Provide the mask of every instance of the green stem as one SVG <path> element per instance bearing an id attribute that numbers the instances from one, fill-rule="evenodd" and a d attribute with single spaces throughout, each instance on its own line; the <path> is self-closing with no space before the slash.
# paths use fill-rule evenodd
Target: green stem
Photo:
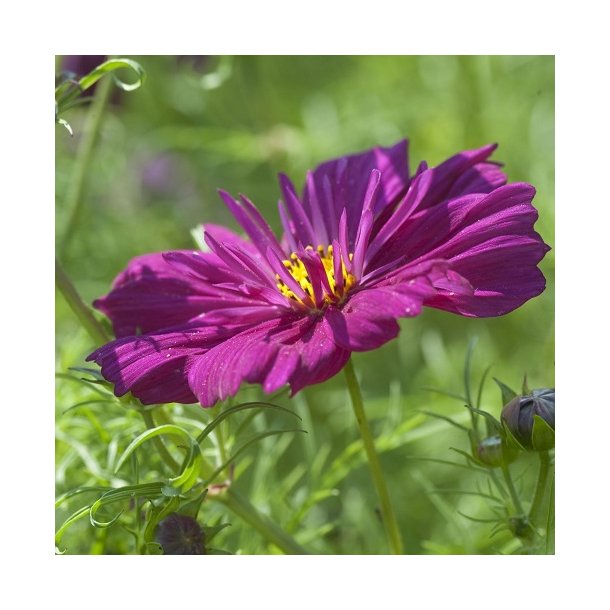
<path id="1" fill-rule="evenodd" d="M 298 544 L 292 537 L 279 527 L 270 519 L 266 516 L 258 512 L 256 508 L 244 497 L 239 494 L 235 489 L 229 488 L 223 495 L 212 497 L 222 503 L 234 513 L 255 529 L 268 541 L 274 544 L 286 554 L 308 554 L 307 550 Z"/>
<path id="2" fill-rule="evenodd" d="M 547 490 L 550 471 L 550 457 L 548 451 L 541 451 L 539 455 L 540 464 L 536 488 L 529 515 L 531 522 L 537 525 L 542 516 L 541 514 Z"/>
<path id="3" fill-rule="evenodd" d="M 180 472 L 181 466 L 172 456 L 161 438 L 157 436 L 152 439 L 162 460 L 165 462 L 172 472 L 176 473 Z M 152 414 L 149 410 L 140 410 L 140 412 L 148 429 L 151 429 L 156 427 Z"/>
<path id="4" fill-rule="evenodd" d="M 64 211 L 66 218 L 59 252 L 64 255 L 74 232 L 82 205 L 82 199 L 85 180 L 101 125 L 103 114 L 109 98 L 113 82 L 112 78 L 106 77 L 98 82 L 87 120 L 81 142 L 78 150 L 66 196 Z"/>
<path id="5" fill-rule="evenodd" d="M 364 409 L 361 391 L 350 358 L 344 370 L 353 408 L 364 447 L 368 460 L 373 480 L 381 506 L 382 521 L 386 532 L 390 548 L 393 554 L 403 554 L 402 540 L 396 517 L 392 506 L 388 489 L 381 467 L 378 455 L 376 451 L 370 427 Z"/>
<path id="6" fill-rule="evenodd" d="M 101 345 L 107 343 L 111 340 L 102 326 L 93 315 L 89 307 L 85 304 L 70 279 L 65 272 L 56 258 L 55 265 L 55 277 L 56 285 L 64 297 L 66 301 L 85 329 L 97 345 Z"/>
<path id="7" fill-rule="evenodd" d="M 501 467 L 507 487 L 513 503 L 515 509 L 519 515 L 525 515 L 520 499 L 513 482 L 508 465 L 509 464 L 503 463 L 502 467 Z"/>
<path id="8" fill-rule="evenodd" d="M 291 536 L 276 525 L 272 520 L 258 512 L 256 508 L 234 490 L 230 488 L 222 494 L 208 497 L 222 503 L 260 533 L 265 539 L 274 544 L 286 554 L 309 554 L 306 550 L 297 543 Z M 154 437 L 153 441 L 156 445 L 160 456 L 167 465 L 175 472 L 179 472 L 180 466 L 171 455 L 160 437 Z M 148 428 L 155 428 L 155 423 L 150 410 L 142 410 L 141 413 Z M 214 469 L 204 458 L 202 466 L 202 476 L 207 477 L 209 472 Z M 207 471 L 203 475 L 203 470 Z"/>

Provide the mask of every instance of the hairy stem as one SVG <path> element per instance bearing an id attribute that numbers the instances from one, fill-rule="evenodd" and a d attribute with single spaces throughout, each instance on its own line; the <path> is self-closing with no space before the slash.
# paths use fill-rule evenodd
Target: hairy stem
<path id="1" fill-rule="evenodd" d="M 368 460 L 374 484 L 379 498 L 383 525 L 385 529 L 390 548 L 393 554 L 403 554 L 402 539 L 394 511 L 392 506 L 388 489 L 381 467 L 378 455 L 376 451 L 370 427 L 365 412 L 360 388 L 350 358 L 344 370 L 353 408 L 364 447 Z"/>

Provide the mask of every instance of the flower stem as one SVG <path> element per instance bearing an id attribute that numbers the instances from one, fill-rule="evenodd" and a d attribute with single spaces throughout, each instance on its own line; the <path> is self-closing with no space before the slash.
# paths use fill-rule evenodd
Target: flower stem
<path id="1" fill-rule="evenodd" d="M 543 516 L 541 514 L 547 490 L 550 471 L 550 459 L 548 451 L 541 451 L 539 455 L 540 464 L 538 478 L 536 488 L 529 515 L 530 519 L 536 526 Z"/>
<path id="2" fill-rule="evenodd" d="M 65 254 L 74 231 L 82 205 L 83 188 L 102 120 L 103 114 L 109 98 L 113 82 L 112 78 L 102 78 L 98 83 L 87 119 L 82 139 L 78 150 L 66 196 L 64 210 L 67 219 L 64 225 L 60 248 L 61 254 Z"/>
<path id="3" fill-rule="evenodd" d="M 519 515 L 525 515 L 519 496 L 515 488 L 510 471 L 507 463 L 503 463 L 501 469 L 513 504 L 515 509 Z"/>
<path id="4" fill-rule="evenodd" d="M 215 496 L 211 499 L 216 499 L 222 503 L 234 513 L 255 529 L 268 541 L 272 543 L 280 549 L 286 554 L 292 554 L 305 555 L 309 552 L 296 542 L 292 537 L 273 522 L 270 518 L 265 515 L 260 513 L 245 497 L 240 494 L 233 488 L 229 488 L 225 493 L 218 496 Z"/>
<path id="5" fill-rule="evenodd" d="M 354 370 L 353 365 L 350 358 L 344 370 L 353 408 L 369 464 L 374 484 L 380 501 L 382 520 L 392 554 L 403 554 L 402 540 L 396 517 L 392 506 L 388 489 L 381 467 L 378 455 L 376 451 L 370 427 L 365 414 L 361 392 Z"/>
<path id="6" fill-rule="evenodd" d="M 56 258 L 55 265 L 55 277 L 56 285 L 64 297 L 66 301 L 85 329 L 98 346 L 107 343 L 111 340 L 102 326 L 93 315 L 90 309 L 84 302 L 70 279 Z"/>

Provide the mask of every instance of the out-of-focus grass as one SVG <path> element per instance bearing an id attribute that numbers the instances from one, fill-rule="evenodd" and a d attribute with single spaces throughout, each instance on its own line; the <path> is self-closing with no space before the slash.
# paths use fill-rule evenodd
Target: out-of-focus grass
<path id="1" fill-rule="evenodd" d="M 307 169 L 328 158 L 409 137 L 412 170 L 422 158 L 434 165 L 460 150 L 498 141 L 500 147 L 493 157 L 503 162 L 510 180 L 531 182 L 537 189 L 538 230 L 549 245 L 554 245 L 554 61 L 552 57 L 503 56 L 351 57 L 257 57 L 207 58 L 202 71 L 188 58 L 136 56 L 147 72 L 146 85 L 134 93 L 117 95 L 106 116 L 88 179 L 77 230 L 62 263 L 88 302 L 107 291 L 111 281 L 132 256 L 151 251 L 192 247 L 189 230 L 200 222 L 215 222 L 237 227 L 215 192 L 218 187 L 248 195 L 278 231 L 276 173 L 287 172 L 299 185 Z M 465 351 L 471 337 L 478 336 L 472 375 L 477 381 L 488 364 L 493 364 L 492 374 L 517 387 L 526 371 L 531 388 L 554 385 L 554 250 L 540 264 L 547 278 L 547 292 L 512 313 L 499 319 L 468 319 L 432 310 L 402 323 L 400 338 L 373 352 L 354 355 L 374 429 L 391 447 L 381 455 L 409 552 L 490 552 L 501 547 L 485 524 L 474 524 L 457 515 L 456 507 L 470 514 L 485 513 L 480 498 L 429 493 L 435 488 L 472 488 L 473 473 L 411 460 L 413 455 L 451 459 L 450 445 L 467 447 L 451 427 L 432 420 L 421 422 L 394 447 L 391 434 L 423 408 L 445 414 L 462 410 L 458 401 L 420 389 L 426 385 L 459 392 Z M 253 501 L 283 524 L 290 524 L 303 501 L 323 482 L 325 472 L 334 472 L 332 464 L 357 435 L 341 375 L 322 386 L 306 389 L 291 406 L 304 417 L 309 436 L 270 439 L 248 453 L 249 464 L 238 483 Z M 382 529 L 375 515 L 375 495 L 363 462 L 351 465 L 332 493 L 291 525 L 300 538 L 322 553 L 374 553 L 383 548 Z M 81 435 L 92 454 L 108 454 L 106 431 L 123 424 L 126 443 L 134 436 L 129 418 L 113 422 L 113 413 L 102 405 L 91 405 L 89 414 L 61 412 L 87 395 L 81 385 L 59 380 L 58 395 L 58 493 L 90 480 L 81 455 L 73 453 L 65 439 Z M 93 347 L 60 296 L 57 300 L 57 370 L 80 365 Z M 57 230 L 65 221 L 63 202 L 85 111 L 75 108 L 68 117 L 76 136 L 57 128 Z M 220 547 L 247 552 L 266 552 L 259 536 L 232 518 L 233 527 L 219 534 Z M 95 537 L 85 523 L 74 530 L 73 551 L 88 552 Z M 487 383 L 482 405 L 499 409 L 498 390 Z M 195 405 L 180 407 L 194 418 L 206 418 Z M 206 504 L 210 520 L 221 517 L 221 507 Z M 114 552 L 127 552 L 120 533 L 110 532 L 117 540 Z M 242 396 L 261 397 L 259 389 L 247 388 Z M 270 422 L 261 417 L 253 421 L 261 429 Z"/>

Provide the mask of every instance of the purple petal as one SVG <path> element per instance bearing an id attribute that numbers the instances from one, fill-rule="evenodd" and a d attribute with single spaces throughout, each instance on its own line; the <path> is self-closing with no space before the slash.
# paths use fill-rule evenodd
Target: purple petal
<path id="1" fill-rule="evenodd" d="M 96 300 L 93 305 L 109 317 L 112 322 L 117 337 L 151 332 L 163 328 L 178 325 L 189 320 L 210 308 L 210 299 L 205 282 L 182 273 L 165 260 L 163 253 L 154 253 L 134 258 L 123 272 L 118 275 L 109 294 Z M 216 255 L 206 253 L 199 254 L 208 261 L 212 257 L 218 262 Z M 178 251 L 175 255 L 188 256 L 193 253 L 189 251 Z"/>
<path id="2" fill-rule="evenodd" d="M 365 152 L 328 161 L 318 166 L 312 174 L 311 181 L 305 191 L 311 190 L 311 184 L 315 185 L 320 209 L 325 210 L 325 217 L 334 216 L 331 220 L 326 219 L 326 226 L 329 236 L 336 235 L 336 227 L 343 208 L 347 210 L 347 225 L 349 229 L 349 245 L 353 247 L 372 170 L 379 170 L 381 174 L 381 182 L 378 196 L 373 211 L 375 215 L 392 203 L 406 191 L 409 181 L 407 141 L 403 140 L 390 147 L 376 147 Z M 303 204 L 309 217 L 313 217 L 313 211 L 307 196 Z"/>
<path id="3" fill-rule="evenodd" d="M 118 339 L 103 346 L 88 356 L 87 361 L 94 361 L 101 366 L 101 372 L 105 378 L 115 384 L 114 395 L 121 396 L 130 391 L 145 404 L 151 404 L 171 402 L 193 403 L 197 401 L 188 384 L 186 371 L 193 357 L 198 356 L 217 343 L 219 334 L 217 329 L 207 328 L 203 329 L 161 333 Z"/>
<path id="4" fill-rule="evenodd" d="M 270 248 L 282 259 L 286 256 L 279 243 L 264 219 L 251 201 L 241 195 L 241 202 L 238 202 L 234 199 L 225 191 L 219 189 L 219 194 L 235 218 L 239 223 L 250 238 L 260 253 L 265 256 L 268 248 Z"/>
<path id="5" fill-rule="evenodd" d="M 263 384 L 265 391 L 270 392 L 289 382 L 294 393 L 305 386 L 320 382 L 336 374 L 347 362 L 350 353 L 338 347 L 326 335 L 322 329 L 319 316 L 288 316 L 260 324 L 255 327 L 234 335 L 208 351 L 194 362 L 189 373 L 189 384 L 203 406 L 211 406 L 219 400 L 235 395 L 243 382 Z"/>
<path id="6" fill-rule="evenodd" d="M 478 194 L 461 197 L 418 212 L 394 235 L 391 243 L 377 256 L 374 267 L 391 266 L 392 260 L 410 264 L 432 259 L 442 259 L 474 290 L 469 296 L 453 289 L 446 290 L 441 287 L 437 296 L 426 300 L 427 305 L 471 316 L 494 316 L 509 312 L 544 290 L 544 278 L 536 266 L 543 257 L 548 248 L 533 228 L 538 213 L 531 204 L 535 191 L 529 184 L 517 183 L 500 187 L 488 195 Z"/>
<path id="7" fill-rule="evenodd" d="M 308 216 L 302 204 L 297 195 L 293 185 L 287 176 L 280 174 L 279 177 L 280 185 L 291 223 L 288 227 L 284 226 L 286 232 L 293 227 L 294 229 L 293 237 L 296 242 L 304 247 L 308 245 L 314 245 L 315 237 L 315 232 Z"/>
<path id="8" fill-rule="evenodd" d="M 501 184 L 505 183 L 505 177 L 501 173 L 492 174 L 485 163 L 485 169 L 481 168 L 473 173 L 472 168 L 484 162 L 493 152 L 497 148 L 497 144 L 491 144 L 481 148 L 462 152 L 454 156 L 437 166 L 430 169 L 433 175 L 432 182 L 426 195 L 419 205 L 420 209 L 435 205 L 445 199 L 469 193 L 477 192 L 466 188 L 473 184 L 480 185 L 484 190 L 478 192 L 488 192 L 494 187 L 483 178 L 479 180 L 481 173 L 486 175 L 492 182 L 496 182 L 501 174 L 503 180 Z"/>
<path id="9" fill-rule="evenodd" d="M 400 292 L 391 288 L 363 290 L 353 295 L 342 308 L 334 307 L 329 307 L 324 314 L 324 327 L 330 339 L 345 349 L 356 351 L 365 351 L 377 348 L 397 336 L 399 329 L 396 319 L 400 317 L 418 315 L 421 310 L 422 302 L 421 296 L 415 291 L 411 294 L 407 291 Z"/>

